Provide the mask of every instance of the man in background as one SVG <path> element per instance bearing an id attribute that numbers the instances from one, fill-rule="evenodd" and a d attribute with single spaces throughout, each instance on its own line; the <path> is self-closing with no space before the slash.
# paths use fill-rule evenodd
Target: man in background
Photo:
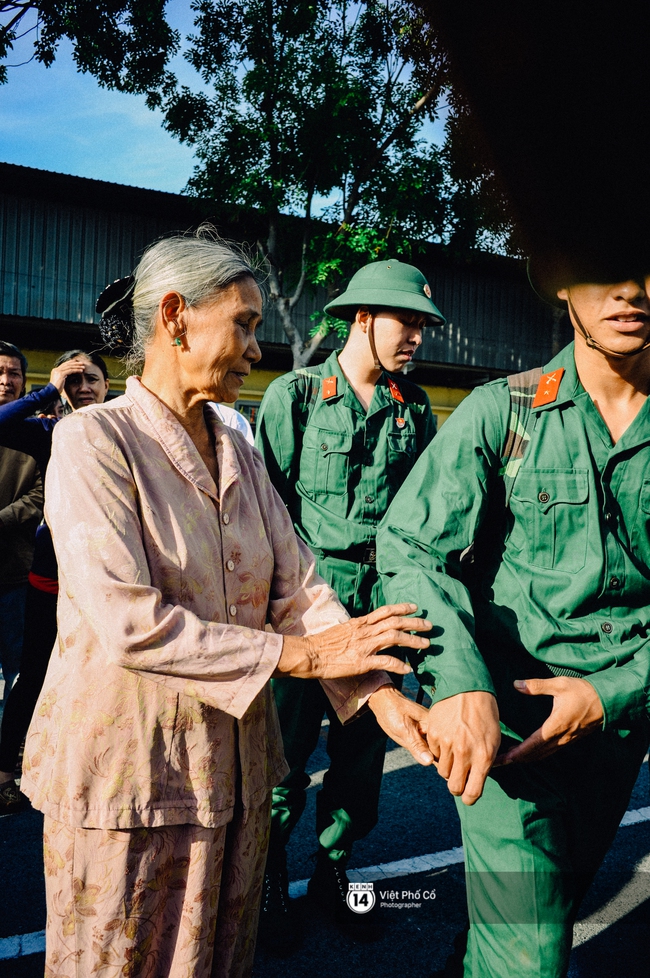
<path id="1" fill-rule="evenodd" d="M 255 440 L 264 457 L 271 480 L 287 505 L 296 530 L 316 556 L 317 571 L 331 585 L 351 616 L 365 615 L 385 603 L 375 564 L 375 527 L 420 454 L 434 437 L 435 425 L 426 393 L 402 375 L 422 340 L 422 329 L 445 321 L 431 299 L 431 290 L 424 276 L 413 266 L 394 260 L 370 263 L 357 272 L 342 295 L 328 304 L 326 310 L 352 323 L 344 350 L 333 352 L 322 365 L 294 371 L 272 382 L 261 404 Z M 319 844 L 316 868 L 307 890 L 311 901 L 333 915 L 339 927 L 356 939 L 370 941 L 380 937 L 376 913 L 358 914 L 348 908 L 346 867 L 353 843 L 367 834 L 377 822 L 386 737 L 370 710 L 345 728 L 331 711 L 318 681 L 272 680 L 290 774 L 273 792 L 271 837 L 260 925 L 260 941 L 271 953 L 289 953 L 300 941 L 300 931 L 288 897 L 286 844 L 304 809 L 309 778 L 304 769 L 317 743 L 325 713 L 330 719 L 327 742 L 330 766 L 317 797 L 316 830 Z"/>
<path id="2" fill-rule="evenodd" d="M 4 682 L 3 702 L 7 698 L 20 667 L 28 573 L 31 567 L 36 528 L 42 516 L 43 500 L 43 487 L 39 469 L 33 457 L 14 450 L 0 447 L 0 545 L 2 556 L 0 563 L 0 661 Z M 0 405 L 15 401 L 24 394 L 27 362 L 20 350 L 12 344 L 0 340 Z"/>

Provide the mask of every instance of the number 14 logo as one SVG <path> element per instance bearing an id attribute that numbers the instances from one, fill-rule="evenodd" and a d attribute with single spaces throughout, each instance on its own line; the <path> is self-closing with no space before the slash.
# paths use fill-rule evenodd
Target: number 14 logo
<path id="1" fill-rule="evenodd" d="M 362 914 L 370 911 L 374 906 L 376 899 L 374 891 L 373 883 L 349 883 L 348 892 L 346 896 L 346 901 L 348 906 L 353 912 Z"/>

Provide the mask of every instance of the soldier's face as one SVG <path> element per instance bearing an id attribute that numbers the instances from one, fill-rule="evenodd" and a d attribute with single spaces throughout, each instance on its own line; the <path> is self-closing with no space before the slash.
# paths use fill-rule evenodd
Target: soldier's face
<path id="1" fill-rule="evenodd" d="M 374 336 L 378 356 L 385 369 L 391 372 L 397 372 L 402 370 L 406 364 L 410 362 L 422 340 L 422 330 L 427 321 L 425 316 L 419 313 L 406 310 L 380 310 L 374 318 Z"/>
<path id="2" fill-rule="evenodd" d="M 611 284 L 591 283 L 580 283 L 558 291 L 558 298 L 570 302 L 569 311 L 574 327 L 576 326 L 571 308 L 572 305 L 582 324 L 590 335 L 604 347 L 618 353 L 629 353 L 643 346 L 650 337 L 650 276 L 634 278 Z M 576 330 L 577 341 L 585 343 L 583 336 Z"/>

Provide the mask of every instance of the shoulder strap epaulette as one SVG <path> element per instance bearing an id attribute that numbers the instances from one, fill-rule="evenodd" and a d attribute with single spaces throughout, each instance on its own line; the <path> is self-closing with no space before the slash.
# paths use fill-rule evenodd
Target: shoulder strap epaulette
<path id="1" fill-rule="evenodd" d="M 530 440 L 536 417 L 531 414 L 534 400 L 543 374 L 542 366 L 507 377 L 510 399 L 509 423 L 499 473 L 505 482 L 506 505 L 508 505 L 514 484 Z"/>
<path id="2" fill-rule="evenodd" d="M 295 371 L 297 383 L 297 387 L 300 394 L 299 400 L 300 406 L 300 421 L 303 431 L 308 426 L 311 415 L 321 394 L 322 378 L 317 367 L 300 368 Z"/>

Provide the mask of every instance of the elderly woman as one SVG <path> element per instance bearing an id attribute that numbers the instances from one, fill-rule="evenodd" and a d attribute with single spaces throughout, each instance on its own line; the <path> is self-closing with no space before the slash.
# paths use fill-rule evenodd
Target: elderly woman
<path id="1" fill-rule="evenodd" d="M 268 679 L 276 674 L 320 678 L 344 723 L 369 702 L 388 732 L 430 762 L 418 725 L 425 712 L 399 695 L 382 669 L 409 671 L 398 658 L 374 653 L 395 644 L 423 649 L 429 641 L 412 633 L 430 628 L 429 622 L 406 617 L 416 606 L 399 605 L 350 621 L 334 594 L 315 573 L 312 555 L 296 538 L 288 513 L 271 486 L 260 456 L 244 438 L 204 408 L 209 400 L 233 401 L 260 353 L 254 333 L 263 313 L 260 292 L 247 260 L 219 242 L 199 235 L 161 240 L 146 251 L 131 282 L 112 288 L 107 326 L 144 354 L 143 378 L 129 378 L 126 395 L 105 407 L 80 410 L 56 426 L 46 489 L 46 511 L 59 563 L 58 641 L 26 743 L 23 789 L 45 814 L 44 843 L 48 913 L 46 967 L 59 978 L 124 975 L 181 978 L 250 974 L 268 834 L 270 791 L 287 773 Z"/>

